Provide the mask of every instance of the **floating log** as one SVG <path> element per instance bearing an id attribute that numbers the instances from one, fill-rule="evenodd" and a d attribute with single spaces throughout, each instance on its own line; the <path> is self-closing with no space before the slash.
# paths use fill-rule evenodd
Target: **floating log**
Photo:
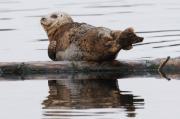
<path id="1" fill-rule="evenodd" d="M 161 70 L 159 71 L 170 72 L 177 72 L 177 74 L 180 70 L 180 58 L 178 57 L 179 58 L 174 58 L 169 60 L 166 64 L 163 64 L 163 67 L 160 67 L 162 63 L 166 60 L 165 58 L 161 59 L 150 60 L 126 61 L 115 61 L 117 60 L 110 62 L 96 62 L 76 61 L 45 61 L 25 62 L 1 62 L 0 65 L 0 75 L 23 75 L 42 74 L 52 74 L 69 73 L 82 72 L 86 73 L 91 72 L 114 72 L 112 73 L 119 72 L 127 73 L 144 72 L 157 72 L 159 68 Z"/>
<path id="2" fill-rule="evenodd" d="M 122 72 L 91 72 L 87 73 L 83 72 L 69 73 L 65 72 L 67 73 L 51 74 L 39 74 L 21 75 L 1 75 L 0 77 L 0 81 L 6 80 L 7 81 L 25 80 L 113 80 L 118 79 L 135 78 L 144 78 L 142 77 L 148 78 L 165 79 L 173 79 L 180 80 L 180 73 L 176 72 L 177 73 L 166 73 L 166 77 L 162 76 L 157 72 Z"/>

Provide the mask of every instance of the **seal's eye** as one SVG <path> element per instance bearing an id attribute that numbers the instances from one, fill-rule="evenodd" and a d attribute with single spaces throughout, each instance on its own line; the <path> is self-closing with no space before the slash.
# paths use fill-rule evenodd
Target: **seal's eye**
<path id="1" fill-rule="evenodd" d="M 51 17 L 52 18 L 56 19 L 58 16 L 56 14 L 52 14 Z"/>

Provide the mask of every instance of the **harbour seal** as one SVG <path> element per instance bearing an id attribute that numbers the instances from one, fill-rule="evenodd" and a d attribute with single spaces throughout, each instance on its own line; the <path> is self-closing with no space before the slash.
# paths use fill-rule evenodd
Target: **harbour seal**
<path id="1" fill-rule="evenodd" d="M 70 15 L 67 14 L 63 12 L 56 12 L 51 14 L 50 14 L 45 17 L 41 18 L 41 24 L 46 32 L 48 36 L 49 42 L 48 51 L 48 55 L 52 60 L 57 61 L 67 60 L 72 61 L 72 60 L 79 61 L 105 61 L 114 60 L 121 49 L 125 50 L 129 50 L 132 49 L 132 45 L 143 41 L 143 38 L 136 35 L 133 29 L 134 28 L 128 28 L 123 31 L 117 30 L 112 30 L 108 28 L 102 27 L 97 27 L 84 23 L 82 23 L 74 22 Z"/>

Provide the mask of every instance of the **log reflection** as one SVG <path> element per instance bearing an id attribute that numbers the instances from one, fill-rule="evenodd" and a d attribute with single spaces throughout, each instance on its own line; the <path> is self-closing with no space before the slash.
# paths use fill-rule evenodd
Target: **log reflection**
<path id="1" fill-rule="evenodd" d="M 127 91 L 120 91 L 118 85 L 118 83 L 116 79 L 82 79 L 84 80 L 76 79 L 64 79 L 62 80 L 50 80 L 48 81 L 49 89 L 49 94 L 46 100 L 44 100 L 42 104 L 44 109 L 81 109 L 108 108 L 119 108 L 125 110 L 127 114 L 127 116 L 132 117 L 134 117 L 136 114 L 135 110 L 138 108 L 143 108 L 144 104 L 144 99 L 141 98 L 137 96 L 134 96 L 131 92 Z M 57 112 L 53 114 L 53 111 L 49 112 L 45 112 L 44 115 L 49 116 L 57 116 Z M 51 115 L 48 114 L 51 113 Z"/>

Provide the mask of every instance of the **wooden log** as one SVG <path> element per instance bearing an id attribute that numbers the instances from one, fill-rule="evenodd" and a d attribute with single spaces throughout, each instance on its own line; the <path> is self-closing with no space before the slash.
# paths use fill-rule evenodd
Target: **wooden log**
<path id="1" fill-rule="evenodd" d="M 99 73 L 101 72 L 126 73 L 151 72 L 157 72 L 160 65 L 161 64 L 167 59 L 164 58 L 162 59 L 148 60 L 128 61 L 122 61 L 102 62 L 92 62 L 80 61 L 76 62 L 62 61 L 46 61 L 26 62 L 10 62 L 12 63 L 6 62 L 1 62 L 0 65 L 0 74 L 1 76 L 6 75 L 27 75 L 38 74 L 36 75 L 43 74 L 51 74 L 70 73 L 78 73 L 76 72 L 85 73 L 94 72 Z M 173 58 L 168 61 L 163 68 L 163 71 L 166 72 L 178 73 L 180 70 L 180 58 Z"/>
<path id="2" fill-rule="evenodd" d="M 167 76 L 169 81 L 169 79 L 175 79 L 180 80 L 180 73 L 176 72 L 174 73 L 170 72 L 166 73 L 166 77 L 161 76 L 159 73 L 154 71 L 155 72 L 123 72 L 91 72 L 87 73 L 83 72 L 69 73 L 65 72 L 67 73 L 51 74 L 37 74 L 17 75 L 13 74 L 9 75 L 10 74 L 5 74 L 0 76 L 0 81 L 7 80 L 5 81 L 25 80 L 70 80 L 68 79 L 77 80 L 98 80 L 107 80 L 112 79 L 110 80 L 118 79 L 135 78 L 140 78 L 138 77 L 144 78 L 142 77 L 148 78 L 152 78 L 161 79 L 161 78 L 165 79 Z"/>

